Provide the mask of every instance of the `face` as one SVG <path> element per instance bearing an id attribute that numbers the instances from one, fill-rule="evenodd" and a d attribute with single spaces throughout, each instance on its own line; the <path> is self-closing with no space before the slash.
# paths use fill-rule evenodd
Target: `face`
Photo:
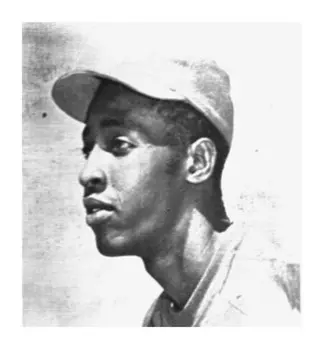
<path id="1" fill-rule="evenodd" d="M 94 232 L 98 249 L 103 254 L 108 256 L 125 255 L 136 255 L 144 257 L 160 245 L 161 240 L 170 232 L 180 213 L 182 200 L 184 200 L 185 186 L 183 159 L 179 157 L 174 149 L 167 144 L 168 127 L 161 117 L 157 115 L 150 100 L 127 90 L 115 91 L 108 87 L 104 87 L 98 92 L 89 109 L 89 116 L 84 139 L 85 146 L 87 150 L 85 167 L 80 174 L 80 182 L 84 188 L 84 202 L 87 212 L 86 221 Z"/>

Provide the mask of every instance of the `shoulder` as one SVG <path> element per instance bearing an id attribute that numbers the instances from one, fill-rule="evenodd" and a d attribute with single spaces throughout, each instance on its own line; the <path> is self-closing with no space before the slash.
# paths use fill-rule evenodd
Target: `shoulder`
<path id="1" fill-rule="evenodd" d="M 300 265 L 295 261 L 291 261 L 272 243 L 261 232 L 255 232 L 246 234 L 237 252 L 227 276 L 222 293 L 222 297 L 226 298 L 233 307 L 242 312 L 242 317 L 245 322 L 244 325 L 295 325 L 300 308 Z"/>

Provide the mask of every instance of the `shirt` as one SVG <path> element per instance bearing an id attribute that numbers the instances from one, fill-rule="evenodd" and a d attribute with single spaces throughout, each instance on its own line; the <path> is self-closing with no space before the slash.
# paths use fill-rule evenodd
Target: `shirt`
<path id="1" fill-rule="evenodd" d="M 299 325 L 300 314 L 299 285 L 299 263 L 289 263 L 278 256 L 273 248 L 261 236 L 253 235 L 249 237 L 248 232 L 243 226 L 232 225 L 227 231 L 221 234 L 216 244 L 214 255 L 194 291 L 182 310 L 177 310 L 173 305 L 172 301 L 164 291 L 150 308 L 144 320 L 143 326 L 150 327 L 180 327 L 213 326 L 294 326 Z"/>

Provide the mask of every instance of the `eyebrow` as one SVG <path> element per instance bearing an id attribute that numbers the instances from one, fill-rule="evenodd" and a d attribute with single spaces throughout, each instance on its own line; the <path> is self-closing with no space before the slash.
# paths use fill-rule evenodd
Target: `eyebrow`
<path id="1" fill-rule="evenodd" d="M 99 123 L 99 127 L 103 129 L 106 129 L 114 127 L 121 127 L 127 129 L 131 129 L 133 128 L 141 132 L 145 138 L 150 138 L 151 134 L 150 130 L 135 121 L 131 120 L 127 120 L 127 121 L 123 118 L 114 117 L 107 116 L 107 117 L 102 119 Z M 87 151 L 91 151 L 95 143 L 95 141 L 91 136 L 91 128 L 88 124 L 84 128 L 82 135 L 83 144 L 84 144 L 83 152 Z"/>
<path id="2" fill-rule="evenodd" d="M 114 119 L 110 118 L 108 119 L 104 119 L 100 121 L 100 127 L 102 128 L 106 128 L 116 126 L 123 126 L 125 125 L 124 122 L 118 119 Z"/>
<path id="3" fill-rule="evenodd" d="M 101 120 L 99 124 L 101 128 L 120 127 L 127 128 L 125 129 L 134 128 L 142 132 L 147 133 L 147 131 L 145 127 L 139 123 L 130 119 L 125 120 L 124 118 L 118 118 L 111 117 Z"/>
<path id="4" fill-rule="evenodd" d="M 105 119 L 101 121 L 100 122 L 100 127 L 105 128 L 116 126 L 123 126 L 124 124 L 123 122 L 117 119 Z M 86 124 L 82 132 L 82 140 L 84 144 L 88 144 L 93 142 L 90 137 L 91 132 L 90 131 L 90 127 L 87 125 Z"/>
<path id="5" fill-rule="evenodd" d="M 85 126 L 82 132 L 82 141 L 84 145 L 84 149 L 85 148 L 93 147 L 94 143 L 94 141 L 91 137 L 91 130 L 89 125 L 85 125 Z M 120 127 L 125 125 L 123 121 L 118 119 L 109 118 L 107 119 L 103 119 L 99 124 L 101 129 L 102 128 L 107 128 L 116 126 Z"/>

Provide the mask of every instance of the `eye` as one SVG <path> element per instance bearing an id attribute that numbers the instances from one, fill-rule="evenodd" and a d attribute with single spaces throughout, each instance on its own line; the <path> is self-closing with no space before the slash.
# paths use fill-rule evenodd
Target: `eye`
<path id="1" fill-rule="evenodd" d="M 111 142 L 111 152 L 112 152 L 117 156 L 122 156 L 127 154 L 135 147 L 134 144 L 133 144 L 123 137 L 115 137 Z"/>

